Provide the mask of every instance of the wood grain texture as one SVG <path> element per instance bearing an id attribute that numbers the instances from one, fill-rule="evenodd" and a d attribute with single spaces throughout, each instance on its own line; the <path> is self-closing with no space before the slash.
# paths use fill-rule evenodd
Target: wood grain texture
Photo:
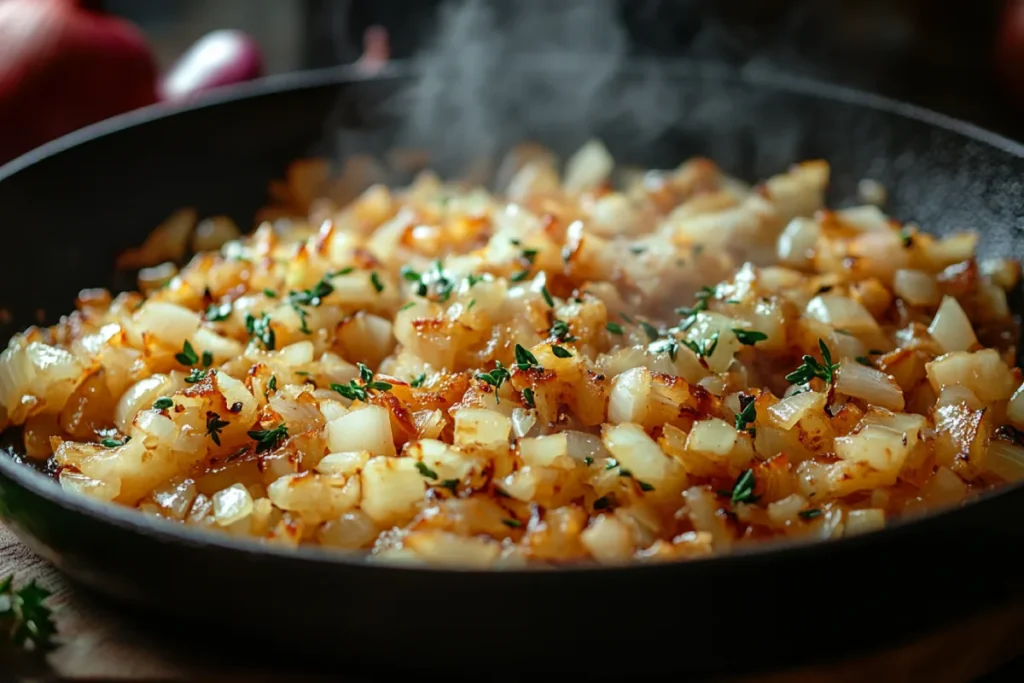
<path id="1" fill-rule="evenodd" d="M 230 683 L 318 683 L 331 680 L 349 683 L 370 683 L 362 678 L 297 675 L 293 672 L 257 670 L 230 662 L 210 660 L 187 646 L 166 639 L 106 604 L 103 600 L 69 584 L 58 571 L 23 546 L 10 532 L 0 526 L 0 577 L 13 573 L 19 583 L 35 579 L 55 593 L 50 602 L 57 608 L 62 645 L 41 662 L 8 654 L 0 655 L 0 674 L 12 671 L 34 681 L 184 681 L 222 681 Z M 729 683 L 879 683 L 892 680 L 935 683 L 960 683 L 976 680 L 1024 653 L 1024 605 L 1007 605 L 1002 609 L 919 639 L 910 645 L 852 660 L 768 675 L 729 679 Z"/>

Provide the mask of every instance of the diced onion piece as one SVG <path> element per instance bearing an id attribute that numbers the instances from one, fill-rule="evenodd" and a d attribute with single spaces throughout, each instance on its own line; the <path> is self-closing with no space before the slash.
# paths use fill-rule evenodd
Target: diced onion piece
<path id="1" fill-rule="evenodd" d="M 254 503 L 251 494 L 241 483 L 236 483 L 218 492 L 213 495 L 213 504 L 214 516 L 217 526 L 226 527 L 249 516 L 252 512 Z"/>
<path id="2" fill-rule="evenodd" d="M 912 448 L 903 432 L 882 425 L 868 424 L 855 434 L 835 439 L 835 452 L 838 457 L 847 461 L 866 464 L 878 472 L 896 475 Z"/>
<path id="3" fill-rule="evenodd" d="M 568 193 L 578 193 L 593 189 L 606 181 L 614 167 L 614 161 L 607 149 L 599 140 L 593 139 L 584 144 L 567 162 L 563 187 Z"/>
<path id="4" fill-rule="evenodd" d="M 325 474 L 333 474 L 351 476 L 359 473 L 371 457 L 371 454 L 367 451 L 359 452 L 333 453 L 327 455 L 320 459 L 315 468 L 317 472 Z"/>
<path id="5" fill-rule="evenodd" d="M 459 446 L 470 449 L 475 448 L 491 453 L 501 452 L 507 450 L 512 426 L 509 418 L 500 413 L 486 409 L 468 408 L 461 408 L 454 413 L 455 424 L 454 443 Z"/>
<path id="6" fill-rule="evenodd" d="M 884 528 L 885 524 L 885 512 L 880 509 L 873 508 L 869 509 L 861 509 L 849 511 L 846 517 L 845 523 L 844 536 L 856 535 L 879 530 Z"/>
<path id="7" fill-rule="evenodd" d="M 811 265 L 813 258 L 813 251 L 822 230 L 817 222 L 805 217 L 798 217 L 791 220 L 780 236 L 777 243 L 777 254 L 779 259 L 783 264 L 797 268 Z"/>
<path id="8" fill-rule="evenodd" d="M 374 405 L 358 410 L 351 411 L 327 424 L 328 448 L 333 452 L 367 451 L 381 455 L 395 455 L 396 451 L 392 434 L 390 416 L 386 409 Z"/>
<path id="9" fill-rule="evenodd" d="M 401 523 L 413 517 L 418 503 L 422 500 L 427 488 L 427 483 L 417 467 L 417 461 L 411 458 L 397 458 L 378 456 L 368 461 L 361 474 L 362 501 L 361 508 L 374 522 L 383 527 L 388 525 Z"/>
<path id="10" fill-rule="evenodd" d="M 518 407 L 513 410 L 511 418 L 512 428 L 513 433 L 516 438 L 521 438 L 528 434 L 537 422 L 536 411 Z"/>
<path id="11" fill-rule="evenodd" d="M 195 312 L 176 304 L 159 301 L 148 301 L 134 315 L 134 320 L 139 330 L 150 335 L 162 344 L 173 349 L 180 349 L 186 341 L 194 335 L 198 329 L 201 321 L 200 316 Z"/>
<path id="12" fill-rule="evenodd" d="M 977 339 L 970 321 L 956 299 L 950 296 L 945 296 L 928 329 L 930 335 L 940 346 L 945 352 L 960 351 L 966 351 L 978 344 Z"/>
<path id="13" fill-rule="evenodd" d="M 532 467 L 542 467 L 557 466 L 561 464 L 573 465 L 574 461 L 568 457 L 568 436 L 564 433 L 522 439 L 518 442 L 519 454 L 525 464 Z"/>
<path id="14" fill-rule="evenodd" d="M 724 458 L 731 453 L 736 443 L 738 435 L 734 427 L 723 420 L 716 418 L 696 422 L 687 438 L 686 445 L 686 450 L 715 458 Z"/>
<path id="15" fill-rule="evenodd" d="M 814 297 L 806 306 L 806 315 L 810 318 L 832 326 L 837 329 L 843 329 L 856 336 L 874 333 L 879 330 L 877 322 L 868 310 L 856 300 L 850 297 L 827 294 L 823 294 Z"/>
<path id="16" fill-rule="evenodd" d="M 957 352 L 949 353 L 926 364 L 926 372 L 933 389 L 937 392 L 948 386 L 960 385 L 970 390 L 977 398 L 986 403 L 1008 399 L 1013 395 L 1016 383 L 1012 373 L 1003 361 L 998 352 L 993 349 L 984 349 L 973 353 L 967 352 Z"/>
<path id="17" fill-rule="evenodd" d="M 635 424 L 623 424 L 604 429 L 602 439 L 606 448 L 618 462 L 621 469 L 630 471 L 634 477 L 652 486 L 661 493 L 667 494 L 674 489 L 677 493 L 685 486 L 686 474 L 678 462 L 663 452 L 656 442 L 652 440 L 640 426 Z"/>
<path id="18" fill-rule="evenodd" d="M 648 398 L 651 390 L 652 377 L 650 371 L 645 367 L 634 367 L 616 376 L 613 380 L 609 399 L 608 414 L 609 422 L 616 424 L 633 423 L 642 423 L 646 415 Z"/>
<path id="19" fill-rule="evenodd" d="M 986 463 L 988 469 L 1007 482 L 1012 483 L 1024 480 L 1024 448 L 1008 441 L 993 438 L 988 445 L 988 453 Z"/>
<path id="20" fill-rule="evenodd" d="M 121 432 L 126 433 L 135 417 L 141 410 L 150 409 L 157 398 L 174 393 L 175 383 L 169 374 L 154 374 L 132 385 L 121 397 L 115 409 L 115 424 Z"/>
<path id="21" fill-rule="evenodd" d="M 813 412 L 820 412 L 825 408 L 826 396 L 822 392 L 806 391 L 791 396 L 782 400 L 767 409 L 769 416 L 782 430 L 790 430 L 802 419 L 807 415 Z"/>
<path id="22" fill-rule="evenodd" d="M 1024 383 L 1014 392 L 1007 406 L 1007 417 L 1013 426 L 1020 430 L 1024 430 Z"/>
<path id="23" fill-rule="evenodd" d="M 807 499 L 797 493 L 793 493 L 777 501 L 769 503 L 767 507 L 768 518 L 777 524 L 793 523 L 799 520 L 799 513 L 807 507 Z"/>
<path id="24" fill-rule="evenodd" d="M 870 404 L 880 406 L 895 411 L 902 411 L 905 404 L 902 390 L 892 377 L 874 368 L 863 365 L 856 361 L 843 359 L 836 374 L 835 388 L 837 392 L 861 399 Z"/>
<path id="25" fill-rule="evenodd" d="M 630 560 L 635 549 L 629 527 L 615 516 L 609 515 L 602 515 L 592 520 L 587 528 L 580 534 L 580 541 L 594 559 L 603 564 L 612 564 L 623 563 Z"/>
<path id="26" fill-rule="evenodd" d="M 939 304 L 942 296 L 935 278 L 929 273 L 918 270 L 901 269 L 896 271 L 893 284 L 894 293 L 908 303 L 914 306 L 933 306 Z"/>

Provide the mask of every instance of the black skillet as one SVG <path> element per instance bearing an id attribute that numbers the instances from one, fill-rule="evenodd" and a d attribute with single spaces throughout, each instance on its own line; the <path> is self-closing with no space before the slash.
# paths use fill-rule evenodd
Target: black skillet
<path id="1" fill-rule="evenodd" d="M 285 551 L 156 521 L 129 510 L 67 495 L 48 477 L 0 454 L 0 515 L 21 539 L 76 580 L 125 604 L 178 616 L 218 647 L 243 649 L 248 657 L 274 652 L 311 653 L 338 674 L 358 668 L 419 667 L 445 676 L 571 672 L 582 677 L 670 672 L 695 676 L 777 668 L 896 644 L 1003 600 L 1024 588 L 1018 555 L 1024 543 L 1024 487 L 1011 487 L 962 508 L 865 536 L 822 544 L 767 547 L 720 559 L 627 568 L 492 573 L 388 567 L 313 549 Z M 0 169 L 0 222 L 5 240 L 0 307 L 12 312 L 2 336 L 36 322 L 39 308 L 51 323 L 83 287 L 110 284 L 114 252 L 136 243 L 174 209 L 190 204 L 204 214 L 230 214 L 247 223 L 265 199 L 265 187 L 293 159 L 323 148 L 326 132 L 330 152 L 382 151 L 394 140 L 408 76 L 395 72 L 367 81 L 342 70 L 304 74 L 229 91 L 184 111 L 146 110 L 121 117 L 64 138 Z M 851 202 L 858 180 L 867 176 L 887 185 L 892 214 L 940 233 L 967 226 L 983 231 L 981 253 L 1023 257 L 1024 147 L 933 113 L 840 88 L 764 74 L 737 74 L 680 65 L 660 68 L 659 104 L 678 113 L 658 118 L 628 107 L 591 107 L 574 125 L 565 112 L 549 121 L 521 109 L 506 121 L 497 144 L 528 136 L 568 153 L 592 133 L 600 135 L 620 160 L 665 168 L 697 152 L 716 158 L 730 171 L 754 180 L 801 159 L 821 157 L 833 163 L 833 202 Z M 627 103 L 638 95 L 639 67 L 631 67 L 607 84 L 605 103 Z M 216 619 L 243 638 L 221 643 L 221 629 L 194 625 Z M 444 137 L 448 160 L 459 137 Z"/>

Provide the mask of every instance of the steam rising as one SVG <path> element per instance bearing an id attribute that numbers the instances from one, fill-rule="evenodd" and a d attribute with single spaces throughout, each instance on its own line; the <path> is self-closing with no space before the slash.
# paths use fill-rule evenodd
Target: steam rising
<path id="1" fill-rule="evenodd" d="M 670 88 L 654 67 L 642 72 L 625 89 L 614 87 L 616 77 L 628 61 L 629 37 L 618 13 L 620 4 L 612 0 L 533 1 L 497 3 L 484 0 L 466 0 L 443 5 L 436 40 L 418 60 L 423 73 L 404 103 L 408 117 L 402 140 L 429 148 L 434 163 L 443 167 L 469 158 L 494 157 L 503 148 L 520 140 L 538 138 L 577 146 L 592 132 L 612 124 L 640 132 L 645 139 L 653 139 L 672 123 L 676 109 Z"/>

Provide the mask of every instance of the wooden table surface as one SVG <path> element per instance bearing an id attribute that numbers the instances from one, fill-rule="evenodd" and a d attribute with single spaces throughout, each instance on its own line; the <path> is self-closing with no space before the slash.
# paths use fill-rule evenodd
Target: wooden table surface
<path id="1" fill-rule="evenodd" d="M 0 680 L 7 682 L 9 673 L 36 681 L 106 681 L 131 680 L 218 681 L 256 683 L 283 681 L 299 683 L 339 680 L 349 683 L 371 683 L 367 679 L 347 677 L 341 671 L 336 677 L 298 676 L 282 671 L 267 671 L 198 655 L 189 647 L 162 639 L 150 629 L 68 583 L 61 574 L 22 545 L 10 532 L 0 526 L 0 578 L 14 572 L 18 584 L 33 579 L 55 593 L 50 603 L 58 609 L 57 620 L 63 644 L 42 661 L 5 654 L 0 661 Z M 1024 604 L 1010 605 L 983 617 L 963 622 L 950 629 L 924 637 L 911 645 L 853 660 L 753 678 L 734 679 L 734 683 L 808 683 L 827 680 L 831 683 L 881 683 L 885 681 L 953 683 L 976 680 L 1024 654 Z M 998 681 L 1024 681 L 1024 665 L 1016 665 Z"/>

